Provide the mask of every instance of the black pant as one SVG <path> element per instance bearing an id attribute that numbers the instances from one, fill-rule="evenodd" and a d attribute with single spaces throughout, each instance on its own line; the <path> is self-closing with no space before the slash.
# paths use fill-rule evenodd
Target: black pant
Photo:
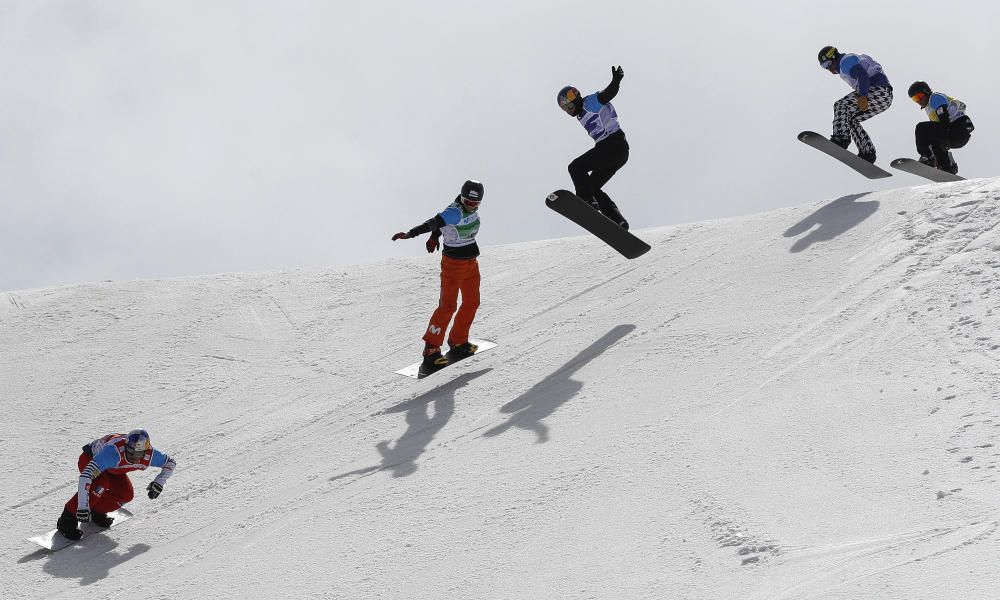
<path id="1" fill-rule="evenodd" d="M 970 139 L 974 126 L 968 116 L 964 116 L 952 122 L 947 123 L 927 121 L 918 123 L 915 130 L 917 152 L 922 156 L 934 156 L 940 163 L 951 162 L 948 158 L 948 150 L 954 148 L 960 148 L 966 145 Z"/>
<path id="2" fill-rule="evenodd" d="M 597 143 L 593 148 L 571 162 L 568 167 L 569 172 L 575 187 L 576 195 L 587 202 L 597 201 L 601 212 L 617 221 L 614 217 L 620 215 L 616 205 L 606 193 L 601 189 L 621 167 L 626 164 L 629 154 L 629 147 L 623 131 L 619 131 Z"/>

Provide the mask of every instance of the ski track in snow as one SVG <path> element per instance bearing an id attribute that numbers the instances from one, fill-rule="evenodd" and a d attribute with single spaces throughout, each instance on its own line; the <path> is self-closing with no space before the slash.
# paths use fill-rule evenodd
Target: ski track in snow
<path id="1" fill-rule="evenodd" d="M 665 597 L 714 598 L 993 597 L 1000 591 L 991 571 L 1000 542 L 997 497 L 999 393 L 1000 180 L 976 180 L 867 194 L 745 217 L 640 231 L 654 249 L 637 261 L 625 261 L 595 240 L 582 237 L 484 249 L 483 302 L 473 333 L 501 346 L 418 382 L 391 373 L 419 355 L 419 335 L 436 301 L 437 258 L 427 257 L 338 271 L 298 271 L 75 286 L 11 292 L 0 316 L 0 376 L 10 417 L 3 442 L 8 457 L 36 445 L 40 430 L 58 446 L 12 463 L 2 476 L 0 554 L 7 562 L 0 586 L 17 597 L 50 598 L 128 594 L 139 581 L 170 581 L 163 598 L 268 598 L 275 594 L 320 598 L 496 598 Z M 101 434 L 141 425 L 150 429 L 155 445 L 177 457 L 179 469 L 156 502 L 140 494 L 152 474 L 133 475 L 137 496 L 130 522 L 54 555 L 35 551 L 23 539 L 51 526 L 74 485 L 78 446 Z"/>

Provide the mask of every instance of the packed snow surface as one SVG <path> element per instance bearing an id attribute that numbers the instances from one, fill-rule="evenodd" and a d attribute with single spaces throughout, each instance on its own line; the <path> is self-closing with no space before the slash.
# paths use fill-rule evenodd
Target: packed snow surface
<path id="1" fill-rule="evenodd" d="M 501 345 L 419 382 L 392 372 L 419 359 L 420 337 L 437 299 L 437 259 L 413 243 L 414 258 L 355 268 L 91 284 L 4 293 L 0 301 L 0 391 L 3 403 L 0 486 L 0 594 L 5 598 L 120 598 L 126 591 L 147 598 L 478 599 L 683 598 L 714 599 L 999 598 L 1000 512 L 997 471 L 1000 455 L 1000 180 L 974 180 L 845 197 L 746 217 L 637 231 L 654 250 L 629 262 L 589 236 L 483 249 L 483 304 L 472 333 Z M 55 554 L 39 550 L 24 539 L 51 528 L 76 484 L 79 447 L 102 434 L 146 427 L 156 447 L 175 456 L 179 466 L 157 501 L 141 493 L 157 470 L 135 474 L 134 519 Z"/>

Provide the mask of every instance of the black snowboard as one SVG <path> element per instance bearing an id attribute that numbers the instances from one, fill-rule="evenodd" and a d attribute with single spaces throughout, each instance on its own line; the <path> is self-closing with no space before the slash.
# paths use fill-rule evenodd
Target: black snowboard
<path id="1" fill-rule="evenodd" d="M 834 158 L 870 179 L 890 177 L 892 174 L 846 150 L 818 133 L 807 131 L 802 131 L 797 138 L 804 143 L 817 149 Z"/>
<path id="2" fill-rule="evenodd" d="M 649 245 L 615 223 L 571 192 L 564 190 L 558 190 L 548 195 L 546 205 L 553 210 L 579 225 L 603 241 L 628 259 L 634 259 L 646 253 L 651 249 Z"/>
<path id="3" fill-rule="evenodd" d="M 923 164 L 916 160 L 908 158 L 899 158 L 894 160 L 890 164 L 891 167 L 937 182 L 951 182 L 965 180 L 961 176 L 954 174 Z"/>

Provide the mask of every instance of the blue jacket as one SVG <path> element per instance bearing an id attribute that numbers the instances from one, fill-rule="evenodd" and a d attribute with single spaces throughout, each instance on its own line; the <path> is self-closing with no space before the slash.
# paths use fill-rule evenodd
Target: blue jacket
<path id="1" fill-rule="evenodd" d="M 883 71 L 882 66 L 869 56 L 862 54 L 844 54 L 840 61 L 840 76 L 861 96 L 867 96 L 871 87 L 891 87 L 889 80 Z"/>

